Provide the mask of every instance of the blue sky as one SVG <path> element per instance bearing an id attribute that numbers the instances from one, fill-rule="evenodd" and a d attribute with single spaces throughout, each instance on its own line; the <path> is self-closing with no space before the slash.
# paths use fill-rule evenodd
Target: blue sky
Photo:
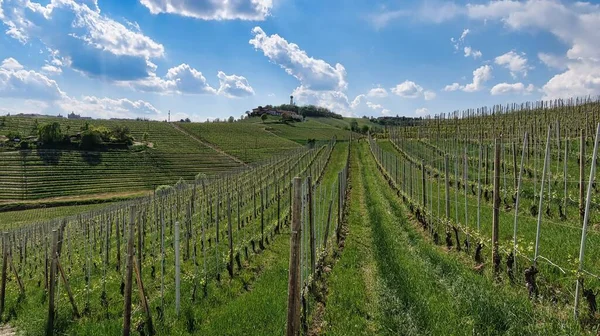
<path id="1" fill-rule="evenodd" d="M 140 117 L 165 120 L 170 109 L 173 119 L 189 117 L 196 121 L 240 115 L 258 105 L 286 103 L 292 93 L 298 104 L 319 104 L 347 116 L 371 116 L 394 115 L 420 116 L 503 103 L 600 95 L 600 4 L 551 0 L 455 2 L 447 1 L 421 1 L 223 0 L 0 0 L 0 113 L 30 113 L 65 114 L 71 111 L 94 117 Z"/>

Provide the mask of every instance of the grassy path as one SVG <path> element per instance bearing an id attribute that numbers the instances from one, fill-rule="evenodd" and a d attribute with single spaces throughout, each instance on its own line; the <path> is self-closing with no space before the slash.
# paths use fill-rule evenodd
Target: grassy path
<path id="1" fill-rule="evenodd" d="M 326 310 L 327 334 L 338 335 L 360 334 L 419 335 L 457 335 L 478 334 L 537 335 L 542 334 L 565 335 L 575 335 L 580 333 L 577 327 L 554 316 L 544 307 L 534 307 L 527 298 L 503 285 L 497 285 L 487 279 L 476 274 L 454 256 L 431 244 L 408 219 L 404 207 L 378 171 L 366 143 L 362 143 L 358 147 L 353 158 L 351 179 L 352 195 L 349 223 L 350 231 L 342 258 L 332 273 L 330 283 L 330 297 Z"/>

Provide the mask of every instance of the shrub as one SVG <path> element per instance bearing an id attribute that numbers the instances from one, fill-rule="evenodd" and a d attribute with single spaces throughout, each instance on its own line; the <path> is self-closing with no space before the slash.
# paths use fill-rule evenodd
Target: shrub
<path id="1" fill-rule="evenodd" d="M 261 119 L 263 123 L 267 120 L 268 116 L 266 113 L 261 115 Z"/>
<path id="2" fill-rule="evenodd" d="M 155 191 L 158 196 L 159 194 L 159 196 L 167 193 L 173 190 L 173 187 L 169 185 L 161 185 L 157 187 Z"/>

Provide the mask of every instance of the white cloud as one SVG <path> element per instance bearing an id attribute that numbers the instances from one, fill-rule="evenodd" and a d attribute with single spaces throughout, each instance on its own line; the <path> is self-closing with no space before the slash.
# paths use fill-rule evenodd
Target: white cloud
<path id="1" fill-rule="evenodd" d="M 600 94 L 600 43 L 600 6 L 582 2 L 561 2 L 554 0 L 530 0 L 526 1 L 493 1 L 486 4 L 470 5 L 466 7 L 468 16 L 472 19 L 502 21 L 508 29 L 516 30 L 537 30 L 551 33 L 562 42 L 569 46 L 563 68 L 564 72 L 553 77 L 543 87 L 544 99 L 567 98 L 571 96 L 592 95 Z M 555 68 L 561 65 L 542 55 L 541 60 Z"/>
<path id="2" fill-rule="evenodd" d="M 155 119 L 160 116 L 160 112 L 151 104 L 142 100 L 132 101 L 128 99 L 122 99 L 100 98 L 92 96 L 87 96 L 80 100 L 69 96 L 61 90 L 56 82 L 43 74 L 30 70 L 26 70 L 17 60 L 10 58 L 4 60 L 0 66 L 0 97 L 18 101 L 25 101 L 23 105 L 27 110 L 33 107 L 39 108 L 34 112 L 38 113 L 49 107 L 54 106 L 66 113 L 76 111 L 84 115 L 103 118 L 124 117 L 130 118 L 141 116 Z M 17 112 L 12 109 L 12 113 Z"/>
<path id="3" fill-rule="evenodd" d="M 404 98 L 417 98 L 422 97 L 426 100 L 430 100 L 435 99 L 436 95 L 434 91 L 427 91 L 421 86 L 412 81 L 407 80 L 401 83 L 390 89 L 392 93 Z"/>
<path id="4" fill-rule="evenodd" d="M 228 75 L 221 71 L 218 72 L 217 77 L 219 79 L 220 85 L 218 89 L 211 87 L 202 73 L 196 69 L 184 63 L 169 69 L 164 77 L 160 77 L 153 73 L 147 78 L 135 81 L 125 81 L 120 83 L 121 85 L 128 86 L 140 92 L 148 92 L 162 94 L 208 94 L 213 95 L 218 94 L 229 98 L 250 96 L 254 94 L 254 90 L 250 85 L 245 77 L 236 75 Z"/>
<path id="5" fill-rule="evenodd" d="M 430 101 L 428 100 L 432 100 L 436 98 L 436 93 L 432 91 L 425 91 L 424 94 L 424 99 Z"/>
<path id="6" fill-rule="evenodd" d="M 492 67 L 488 65 L 485 65 L 480 67 L 473 71 L 473 79 L 471 83 L 465 85 L 461 85 L 456 82 L 450 85 L 445 86 L 443 90 L 449 92 L 454 91 L 461 90 L 465 92 L 473 92 L 480 91 L 483 87 L 484 83 L 488 81 L 492 78 Z"/>
<path id="7" fill-rule="evenodd" d="M 544 96 L 543 99 L 547 99 L 568 98 L 576 96 L 591 96 L 600 94 L 600 64 L 593 62 L 569 62 L 567 65 L 567 70 L 563 73 L 556 75 L 547 82 L 543 87 Z"/>
<path id="8" fill-rule="evenodd" d="M 243 97 L 250 96 L 254 95 L 254 90 L 249 84 L 246 78 L 242 76 L 232 75 L 226 75 L 223 71 L 219 71 L 217 76 L 220 82 L 220 86 L 217 92 L 221 95 L 232 98 L 235 97 Z"/>
<path id="9" fill-rule="evenodd" d="M 388 94 L 385 88 L 377 87 L 379 88 L 374 88 L 369 91 L 367 95 L 368 97 L 383 98 L 387 97 L 388 95 Z"/>
<path id="10" fill-rule="evenodd" d="M 538 52 L 538 57 L 542 63 L 543 63 L 548 67 L 552 69 L 563 70 L 563 71 L 567 69 L 567 65 L 568 61 L 566 58 L 550 54 L 540 52 L 539 54 Z"/>
<path id="11" fill-rule="evenodd" d="M 97 118 L 132 118 L 141 117 L 151 119 L 161 119 L 162 115 L 160 111 L 155 108 L 152 104 L 142 100 L 133 101 L 125 98 L 121 99 L 101 98 L 93 96 L 85 96 L 81 99 L 68 97 L 58 102 L 58 106 L 65 112 L 75 111 L 76 113 Z"/>
<path id="12" fill-rule="evenodd" d="M 456 83 L 454 83 L 450 85 L 445 86 L 444 91 L 449 91 L 449 92 L 453 91 L 457 91 L 457 90 L 461 89 L 461 85 L 460 84 L 455 82 Z"/>
<path id="13" fill-rule="evenodd" d="M 4 59 L 0 65 L 0 68 L 9 71 L 16 71 L 21 70 L 24 68 L 18 61 L 11 57 L 11 58 Z"/>
<path id="14" fill-rule="evenodd" d="M 27 99 L 43 101 L 51 101 L 60 99 L 64 97 L 65 93 L 61 91 L 57 83 L 53 80 L 40 73 L 30 70 L 25 70 L 23 66 L 16 60 L 12 58 L 6 58 L 0 66 L 0 97 Z"/>
<path id="15" fill-rule="evenodd" d="M 166 13 L 173 14 L 205 20 L 232 20 L 236 19 L 243 20 L 264 20 L 268 16 L 273 5 L 273 0 L 235 0 L 225 1 L 203 0 L 140 0 L 140 3 L 148 8 L 152 14 Z"/>
<path id="16" fill-rule="evenodd" d="M 468 29 L 464 29 L 461 35 L 460 40 L 463 41 L 470 32 L 470 30 Z"/>
<path id="17" fill-rule="evenodd" d="M 534 91 L 535 89 L 532 83 L 526 86 L 522 83 L 518 82 L 519 83 L 508 84 L 510 83 L 500 83 L 494 86 L 490 91 L 491 95 L 514 94 L 528 94 Z"/>
<path id="18" fill-rule="evenodd" d="M 381 115 L 384 116 L 389 116 L 391 115 L 391 111 L 388 109 L 384 109 L 381 111 Z"/>
<path id="19" fill-rule="evenodd" d="M 289 74 L 297 78 L 304 88 L 314 90 L 339 90 L 343 91 L 347 88 L 346 73 L 344 66 L 338 63 L 334 67 L 323 60 L 311 57 L 295 43 L 290 43 L 280 36 L 276 34 L 268 36 L 260 27 L 255 27 L 252 31 L 254 37 L 248 42 L 257 49 L 260 49 L 269 60 L 284 69 Z"/>
<path id="20" fill-rule="evenodd" d="M 474 50 L 469 46 L 465 47 L 464 48 L 464 56 L 467 57 L 472 57 L 475 59 L 483 57 L 481 51 L 477 50 Z"/>
<path id="21" fill-rule="evenodd" d="M 473 72 L 473 82 L 466 85 L 463 89 L 463 91 L 468 92 L 473 92 L 478 91 L 482 89 L 484 83 L 492 78 L 492 67 L 488 65 L 483 66 L 478 68 Z"/>
<path id="22" fill-rule="evenodd" d="M 527 72 L 530 68 L 527 63 L 529 61 L 525 57 L 525 53 L 518 54 L 514 51 L 511 51 L 495 58 L 495 63 L 505 67 L 509 70 L 512 77 L 517 78 L 518 73 L 524 77 L 527 77 Z"/>
<path id="23" fill-rule="evenodd" d="M 66 64 L 76 70 L 89 76 L 118 80 L 131 80 L 147 77 L 151 70 L 148 66 L 148 59 L 164 57 L 164 47 L 138 30 L 133 30 L 101 13 L 95 1 L 52 0 L 46 5 L 26 0 L 4 0 L 1 4 L 4 14 L 2 21 L 8 28 L 6 34 L 24 43 L 40 40 L 47 48 L 54 51 L 66 60 Z"/>
<path id="24" fill-rule="evenodd" d="M 50 76 L 62 74 L 62 69 L 59 67 L 53 66 L 55 65 L 46 64 L 41 68 L 42 72 Z"/>
<path id="25" fill-rule="evenodd" d="M 422 87 L 414 82 L 407 80 L 404 82 L 399 84 L 395 87 L 391 89 L 392 93 L 405 98 L 416 98 L 420 96 L 424 91 Z"/>
<path id="26" fill-rule="evenodd" d="M 415 110 L 415 114 L 418 116 L 425 116 L 429 114 L 429 110 L 426 108 L 420 108 Z"/>
<path id="27" fill-rule="evenodd" d="M 312 90 L 303 86 L 300 86 L 294 90 L 292 94 L 297 102 L 300 104 L 311 104 L 327 108 L 336 113 L 339 113 L 345 116 L 354 116 L 354 110 L 360 103 L 364 96 L 364 95 L 357 96 L 352 103 L 350 103 L 347 96 L 343 92 L 330 90 L 322 91 Z"/>
<path id="28" fill-rule="evenodd" d="M 376 104 L 369 101 L 367 101 L 366 104 L 368 107 L 374 110 L 383 109 L 383 106 L 380 104 Z"/>

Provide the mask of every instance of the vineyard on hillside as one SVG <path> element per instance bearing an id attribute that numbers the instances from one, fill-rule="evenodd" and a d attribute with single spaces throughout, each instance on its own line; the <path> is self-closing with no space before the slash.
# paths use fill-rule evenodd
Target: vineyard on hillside
<path id="1" fill-rule="evenodd" d="M 530 296 L 579 310 L 589 310 L 595 315 L 595 292 L 600 285 L 598 253 L 600 246 L 600 194 L 596 183 L 597 143 L 599 139 L 596 122 L 600 119 L 600 103 L 587 101 L 556 101 L 523 106 L 495 107 L 490 110 L 470 110 L 463 113 L 429 119 L 422 126 L 390 129 L 388 140 L 370 140 L 371 148 L 386 175 L 436 243 L 468 254 L 479 265 L 484 265 L 498 277 L 528 287 Z M 588 307 L 579 307 L 579 301 L 586 301 Z"/>

